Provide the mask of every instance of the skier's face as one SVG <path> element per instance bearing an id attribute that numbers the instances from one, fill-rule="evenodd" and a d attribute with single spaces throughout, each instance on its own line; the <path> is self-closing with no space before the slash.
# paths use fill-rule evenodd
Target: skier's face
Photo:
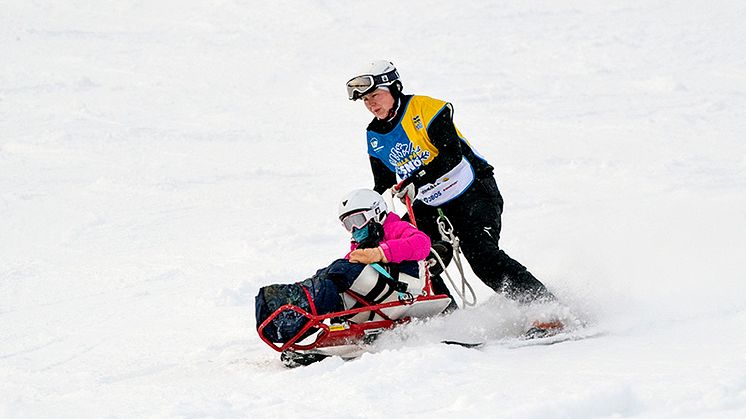
<path id="1" fill-rule="evenodd" d="M 381 89 L 379 88 L 370 93 L 365 95 L 362 99 L 367 109 L 378 119 L 385 119 L 388 115 L 394 103 L 394 99 L 390 92 L 386 89 Z"/>

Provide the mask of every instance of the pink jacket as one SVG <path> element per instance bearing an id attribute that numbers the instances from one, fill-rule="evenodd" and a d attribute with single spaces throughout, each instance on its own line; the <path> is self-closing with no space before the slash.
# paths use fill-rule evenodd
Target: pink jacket
<path id="1" fill-rule="evenodd" d="M 384 238 L 379 245 L 383 251 L 386 258 L 390 263 L 399 263 L 403 261 L 413 261 L 424 260 L 430 252 L 431 242 L 430 238 L 424 233 L 406 221 L 402 221 L 398 215 L 392 212 L 388 214 L 383 224 L 384 234 Z M 357 249 L 357 242 L 351 242 L 351 251 Z M 349 253 L 344 257 L 349 259 Z"/>

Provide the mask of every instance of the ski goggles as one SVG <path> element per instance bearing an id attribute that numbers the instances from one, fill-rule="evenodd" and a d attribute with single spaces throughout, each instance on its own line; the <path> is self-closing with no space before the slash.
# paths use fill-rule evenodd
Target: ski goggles
<path id="1" fill-rule="evenodd" d="M 377 215 L 376 209 L 370 209 L 370 210 L 355 212 L 347 215 L 341 218 L 342 223 L 348 232 L 352 232 L 355 228 L 359 229 L 363 227 L 372 219 Z"/>
<path id="2" fill-rule="evenodd" d="M 350 100 L 357 100 L 366 94 L 374 90 L 380 85 L 385 84 L 387 85 L 399 78 L 397 70 L 393 70 L 389 72 L 379 75 L 363 75 L 355 77 L 348 81 L 346 84 L 348 96 Z"/>

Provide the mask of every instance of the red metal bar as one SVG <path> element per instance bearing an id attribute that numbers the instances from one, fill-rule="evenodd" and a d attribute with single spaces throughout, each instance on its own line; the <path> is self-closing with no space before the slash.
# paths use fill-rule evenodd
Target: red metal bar
<path id="1" fill-rule="evenodd" d="M 416 227 L 417 227 L 417 225 L 412 206 L 413 204 L 409 196 L 407 196 L 409 195 L 405 196 L 405 203 L 407 207 L 407 211 L 410 218 L 410 223 Z M 397 184 L 394 188 L 397 192 L 400 190 L 401 186 L 404 182 L 404 180 L 401 181 L 401 182 Z"/>
<path id="2" fill-rule="evenodd" d="M 387 329 L 399 324 L 409 322 L 408 318 L 392 320 L 386 317 L 384 320 L 361 323 L 362 324 L 348 323 L 348 329 L 340 330 L 330 330 L 329 326 L 323 322 L 328 319 L 344 316 L 351 316 L 363 312 L 373 311 L 377 313 L 384 309 L 403 305 L 398 300 L 386 303 L 372 305 L 320 315 L 313 315 L 296 306 L 288 304 L 280 307 L 264 320 L 257 330 L 261 339 L 276 351 L 281 352 L 290 348 L 298 350 L 307 350 L 315 348 L 358 341 L 365 336 L 365 330 L 380 329 Z M 309 319 L 308 323 L 293 337 L 280 346 L 266 338 L 263 332 L 264 328 L 281 313 L 288 310 L 294 311 Z M 322 330 L 313 342 L 306 344 L 297 343 L 306 331 L 313 328 L 318 328 Z M 422 301 L 440 299 L 447 296 L 443 295 L 438 296 L 429 295 L 425 296 L 417 296 L 414 301 Z"/>
<path id="3" fill-rule="evenodd" d="M 417 225 L 412 206 L 412 202 L 408 194 L 405 198 L 408 213 L 412 224 L 416 227 L 417 227 Z"/>

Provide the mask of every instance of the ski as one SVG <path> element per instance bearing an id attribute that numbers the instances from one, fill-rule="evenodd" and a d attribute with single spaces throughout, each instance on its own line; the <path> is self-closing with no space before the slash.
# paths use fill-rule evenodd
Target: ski
<path id="1" fill-rule="evenodd" d="M 565 342 L 582 340 L 605 335 L 602 330 L 590 328 L 581 328 L 583 329 L 567 330 L 551 333 L 537 333 L 537 331 L 530 330 L 524 335 L 518 337 L 506 338 L 494 341 L 472 342 L 467 342 L 451 340 L 442 340 L 441 343 L 449 345 L 454 345 L 469 348 L 480 349 L 487 345 L 487 343 L 492 342 L 496 345 L 511 349 L 516 349 L 531 346 L 547 346 Z"/>
<path id="2" fill-rule="evenodd" d="M 487 342 L 465 342 L 449 340 L 442 340 L 441 343 L 449 345 L 454 345 L 463 347 L 468 348 L 479 348 L 483 347 L 486 343 Z"/>
<path id="3" fill-rule="evenodd" d="M 536 335 L 526 335 L 516 340 L 512 340 L 504 346 L 514 349 L 530 346 L 546 346 L 566 342 L 582 340 L 596 337 L 604 335 L 604 332 L 600 330 L 591 328 L 585 328 L 583 329 L 569 330 L 544 336 Z"/>

